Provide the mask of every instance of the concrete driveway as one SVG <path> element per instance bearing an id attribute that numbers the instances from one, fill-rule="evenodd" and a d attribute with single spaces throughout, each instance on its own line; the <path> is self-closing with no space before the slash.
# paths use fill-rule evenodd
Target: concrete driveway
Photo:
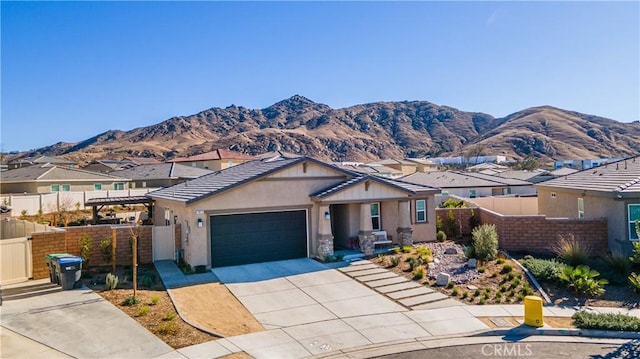
<path id="1" fill-rule="evenodd" d="M 14 357 L 19 358 L 29 357 L 33 355 L 47 357 L 103 358 L 149 358 L 173 354 L 174 350 L 131 318 L 94 292 L 86 288 L 81 289 L 62 291 L 20 299 L 10 300 L 2 302 L 0 319 L 2 328 L 2 358 Z"/>

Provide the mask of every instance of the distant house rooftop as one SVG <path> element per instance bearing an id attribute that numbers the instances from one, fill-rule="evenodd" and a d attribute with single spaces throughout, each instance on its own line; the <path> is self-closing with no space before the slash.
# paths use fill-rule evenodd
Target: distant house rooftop
<path id="1" fill-rule="evenodd" d="M 141 165 L 130 168 L 112 172 L 111 175 L 125 177 L 134 180 L 169 179 L 190 179 L 199 177 L 211 173 L 212 171 L 205 169 L 183 165 L 178 163 L 162 163 L 158 164 L 149 164 Z"/>
<path id="2" fill-rule="evenodd" d="M 191 162 L 200 161 L 223 160 L 252 160 L 256 159 L 256 157 L 248 155 L 238 152 L 230 150 L 222 149 L 217 149 L 212 151 L 196 155 L 185 157 L 179 157 L 167 162 Z"/>
<path id="3" fill-rule="evenodd" d="M 415 173 L 402 178 L 404 181 L 426 185 L 439 188 L 458 188 L 481 187 L 516 186 L 530 186 L 532 183 L 516 179 L 504 178 L 476 173 L 472 173 L 453 171 L 433 171 L 435 172 Z"/>
<path id="4" fill-rule="evenodd" d="M 2 173 L 2 183 L 18 183 L 27 182 L 50 181 L 58 181 L 107 180 L 112 181 L 116 180 L 129 181 L 128 178 L 78 169 L 61 166 L 41 165 L 36 165 L 9 170 Z"/>

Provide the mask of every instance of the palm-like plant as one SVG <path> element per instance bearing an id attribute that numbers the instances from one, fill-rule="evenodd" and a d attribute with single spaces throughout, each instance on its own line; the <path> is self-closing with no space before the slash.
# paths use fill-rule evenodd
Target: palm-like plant
<path id="1" fill-rule="evenodd" d="M 636 293 L 640 293 L 640 275 L 639 275 L 634 272 L 628 277 L 628 278 L 630 282 L 634 288 L 634 290 Z"/>
<path id="2" fill-rule="evenodd" d="M 602 287 L 610 282 L 602 278 L 596 278 L 601 274 L 598 272 L 585 265 L 580 265 L 574 268 L 569 266 L 564 268 L 562 272 L 558 276 L 558 278 L 566 283 L 567 287 L 571 289 L 578 294 L 585 294 L 591 296 L 601 296 L 606 290 Z"/>

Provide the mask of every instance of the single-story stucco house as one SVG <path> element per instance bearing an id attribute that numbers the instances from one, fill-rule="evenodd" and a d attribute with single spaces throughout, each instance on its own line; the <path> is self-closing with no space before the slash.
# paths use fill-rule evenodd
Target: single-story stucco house
<path id="1" fill-rule="evenodd" d="M 640 220 L 640 155 L 626 159 L 577 172 L 534 185 L 538 191 L 538 211 L 548 217 L 573 218 L 607 218 L 609 250 L 627 253 L 631 251 L 631 242 L 639 240 L 634 227 L 635 220 Z"/>
<path id="2" fill-rule="evenodd" d="M 376 241 L 408 244 L 417 241 L 434 241 L 436 236 L 434 195 L 440 191 L 434 188 L 345 170 L 309 157 L 251 161 L 231 167 L 179 184 L 152 192 L 147 195 L 155 200 L 154 224 L 181 223 L 181 236 L 185 259 L 191 266 L 202 265 L 215 267 L 307 257 L 324 258 L 333 254 L 335 248 L 352 248 L 355 242 L 365 254 L 372 255 Z"/>

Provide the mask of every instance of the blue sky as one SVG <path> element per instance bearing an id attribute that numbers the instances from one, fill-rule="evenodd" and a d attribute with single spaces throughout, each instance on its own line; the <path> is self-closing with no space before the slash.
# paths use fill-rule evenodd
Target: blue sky
<path id="1" fill-rule="evenodd" d="M 640 119 L 640 2 L 347 2 L 1 2 L 1 139 L 3 151 L 32 149 L 60 142 L 78 142 L 110 129 L 128 130 L 154 124 L 174 116 L 191 114 L 213 107 L 225 107 L 232 104 L 261 109 L 297 93 L 335 108 L 378 101 L 424 100 L 469 111 L 486 112 L 498 118 L 531 106 L 548 105 L 628 122 Z"/>

